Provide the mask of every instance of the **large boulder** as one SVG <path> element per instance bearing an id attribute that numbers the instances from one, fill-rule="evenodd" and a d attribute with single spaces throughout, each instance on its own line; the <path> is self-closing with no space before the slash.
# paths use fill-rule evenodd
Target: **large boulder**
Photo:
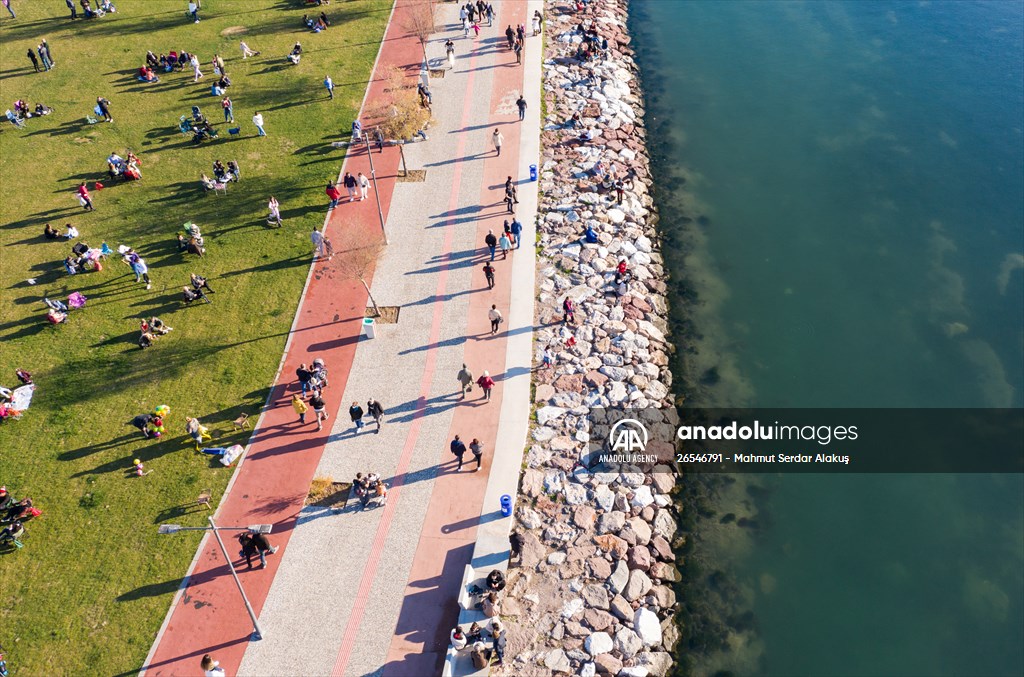
<path id="1" fill-rule="evenodd" d="M 649 592 L 652 586 L 652 582 L 645 572 L 639 569 L 635 569 L 630 572 L 629 580 L 622 594 L 625 599 L 631 602 L 638 600 Z"/>
<path id="2" fill-rule="evenodd" d="M 614 637 L 615 647 L 624 658 L 632 658 L 644 647 L 644 643 L 638 635 L 632 629 L 625 627 L 621 627 Z"/>
<path id="3" fill-rule="evenodd" d="M 612 651 L 614 644 L 611 636 L 604 632 L 595 632 L 585 639 L 584 646 L 587 652 L 592 656 L 597 656 Z"/>
<path id="4" fill-rule="evenodd" d="M 641 608 L 636 610 L 633 619 L 633 628 L 636 634 L 645 646 L 657 646 L 661 644 L 662 640 L 662 631 L 661 624 L 656 614 L 648 608 Z"/>

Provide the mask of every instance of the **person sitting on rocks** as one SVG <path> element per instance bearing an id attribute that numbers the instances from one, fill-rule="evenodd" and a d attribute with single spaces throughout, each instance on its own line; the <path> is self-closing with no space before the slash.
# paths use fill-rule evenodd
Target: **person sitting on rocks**
<path id="1" fill-rule="evenodd" d="M 502 572 L 497 569 L 495 569 L 490 572 L 486 578 L 487 589 L 491 591 L 500 591 L 504 589 L 506 584 L 505 578 Z"/>
<path id="2" fill-rule="evenodd" d="M 626 259 L 621 259 L 616 267 L 615 284 L 619 285 L 622 281 L 627 272 L 627 263 Z"/>

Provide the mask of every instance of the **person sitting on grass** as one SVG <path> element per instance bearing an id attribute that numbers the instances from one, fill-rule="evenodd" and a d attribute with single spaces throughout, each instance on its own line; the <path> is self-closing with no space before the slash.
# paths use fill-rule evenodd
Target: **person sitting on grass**
<path id="1" fill-rule="evenodd" d="M 48 223 L 44 226 L 44 237 L 47 239 L 56 239 L 60 237 L 60 233 Z"/>
<path id="2" fill-rule="evenodd" d="M 302 21 L 304 26 L 309 29 L 313 29 L 315 25 L 315 21 L 308 16 L 308 14 L 303 14 Z"/>
<path id="3" fill-rule="evenodd" d="M 204 299 L 207 303 L 211 303 L 210 299 L 201 292 L 203 291 L 195 290 L 185 285 L 182 289 L 184 302 L 188 304 L 200 298 Z"/>
<path id="4" fill-rule="evenodd" d="M 43 116 L 51 114 L 54 110 L 52 108 L 45 105 L 37 102 L 36 107 L 35 105 L 34 115 L 39 116 Z"/>
<path id="5" fill-rule="evenodd" d="M 67 313 L 55 310 L 51 308 L 47 313 L 47 319 L 50 324 L 58 324 L 66 322 L 67 318 Z"/>
<path id="6" fill-rule="evenodd" d="M 231 179 L 236 182 L 240 181 L 240 171 L 238 163 L 235 161 L 229 161 L 227 164 L 227 170 L 230 175 Z"/>
<path id="7" fill-rule="evenodd" d="M 302 53 L 302 47 L 300 42 L 296 42 L 296 43 L 292 50 L 286 58 L 293 64 L 297 65 L 300 61 Z"/>
<path id="8" fill-rule="evenodd" d="M 227 74 L 222 74 L 217 84 L 221 90 L 225 90 L 231 86 L 232 82 Z"/>
<path id="9" fill-rule="evenodd" d="M 215 160 L 213 164 L 213 170 L 215 177 L 216 181 L 221 182 L 225 182 L 229 180 L 227 176 L 227 171 L 223 164 L 220 160 Z"/>
<path id="10" fill-rule="evenodd" d="M 215 186 L 214 181 L 209 178 L 204 172 L 201 176 L 201 183 L 205 191 L 209 191 L 214 190 Z"/>
<path id="11" fill-rule="evenodd" d="M 138 342 L 140 349 L 144 349 L 152 346 L 156 339 L 156 336 L 150 332 L 143 331 L 140 335 Z"/>
<path id="12" fill-rule="evenodd" d="M 146 62 L 148 66 L 152 68 L 156 68 L 160 62 L 156 56 L 152 51 L 147 51 L 146 58 Z"/>
<path id="13" fill-rule="evenodd" d="M 196 291 L 200 291 L 204 289 L 212 293 L 216 293 L 209 286 L 206 278 L 191 272 L 190 277 L 190 281 L 193 287 Z"/>

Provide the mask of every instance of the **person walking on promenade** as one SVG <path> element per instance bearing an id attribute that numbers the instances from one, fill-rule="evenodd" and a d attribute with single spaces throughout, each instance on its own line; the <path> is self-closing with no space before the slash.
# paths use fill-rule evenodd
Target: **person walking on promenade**
<path id="1" fill-rule="evenodd" d="M 357 182 L 360 194 L 360 202 L 367 199 L 368 192 L 370 185 L 369 179 L 360 171 L 357 176 Z"/>
<path id="2" fill-rule="evenodd" d="M 66 5 L 71 13 L 70 17 L 72 20 L 77 18 L 77 11 L 73 0 L 65 0 Z"/>
<path id="3" fill-rule="evenodd" d="M 201 661 L 201 670 L 203 670 L 204 677 L 226 677 L 226 673 L 224 669 L 219 666 L 219 661 L 214 660 L 210 654 L 205 654 Z"/>
<path id="4" fill-rule="evenodd" d="M 507 212 L 514 214 L 514 207 L 515 201 L 511 194 L 507 194 L 504 198 L 504 204 L 505 202 Z"/>
<path id="5" fill-rule="evenodd" d="M 514 46 L 515 37 L 515 33 L 513 29 L 509 23 L 505 32 L 506 40 L 507 38 L 508 49 L 512 50 Z"/>
<path id="6" fill-rule="evenodd" d="M 461 471 L 464 455 L 466 451 L 466 446 L 464 442 L 462 442 L 459 435 L 456 435 L 450 444 L 450 450 L 452 454 L 456 456 L 458 462 L 456 470 L 457 472 Z"/>
<path id="7" fill-rule="evenodd" d="M 485 243 L 489 249 L 490 255 L 490 260 L 493 261 L 495 257 L 496 248 L 497 244 L 497 239 L 492 230 L 488 230 L 488 232 L 485 238 Z"/>
<path id="8" fill-rule="evenodd" d="M 455 47 L 453 42 L 450 39 L 446 41 L 445 46 L 446 56 L 450 69 L 454 69 L 455 61 Z"/>
<path id="9" fill-rule="evenodd" d="M 474 33 L 474 38 L 478 38 L 479 36 L 480 31 L 480 27 L 479 23 L 474 21 L 471 26 Z"/>
<path id="10" fill-rule="evenodd" d="M 283 225 L 283 223 L 280 212 L 280 207 L 279 203 L 274 196 L 271 196 L 268 202 L 268 222 L 276 223 L 279 227 Z"/>
<path id="11" fill-rule="evenodd" d="M 381 404 L 377 401 L 371 398 L 367 403 L 367 412 L 374 420 L 376 424 L 376 428 L 375 433 L 379 433 L 381 428 L 385 412 Z"/>
<path id="12" fill-rule="evenodd" d="M 477 378 L 477 384 L 482 390 L 482 397 L 489 403 L 491 396 L 491 391 L 495 384 L 495 381 L 490 376 L 488 371 L 484 371 L 481 377 Z"/>
<path id="13" fill-rule="evenodd" d="M 334 95 L 334 85 L 333 81 L 329 75 L 325 75 L 323 83 L 324 86 L 327 90 L 329 95 L 329 99 L 333 101 Z"/>
<path id="14" fill-rule="evenodd" d="M 246 557 L 247 567 L 252 569 L 251 559 L 253 555 L 258 555 L 261 569 L 266 567 L 266 554 L 272 554 L 277 551 L 277 547 L 272 547 L 264 534 L 248 532 L 243 532 L 237 537 L 242 547 L 242 554 Z"/>
<path id="15" fill-rule="evenodd" d="M 496 151 L 496 156 L 501 156 L 501 150 L 504 138 L 498 129 L 495 129 L 492 135 L 492 142 L 494 147 Z"/>
<path id="16" fill-rule="evenodd" d="M 326 248 L 326 239 L 323 234 L 318 229 L 316 225 L 314 225 L 313 230 L 310 235 L 310 238 L 315 248 L 315 253 L 322 259 L 328 258 Z"/>
<path id="17" fill-rule="evenodd" d="M 482 464 L 483 446 L 479 439 L 475 438 L 470 442 L 469 448 L 477 465 L 473 472 L 479 471 Z"/>
<path id="18" fill-rule="evenodd" d="M 417 91 L 420 97 L 421 106 L 429 109 L 432 104 L 432 95 L 428 87 L 421 82 L 417 86 Z"/>
<path id="19" fill-rule="evenodd" d="M 522 62 L 524 47 L 523 41 L 517 39 L 514 44 L 513 48 L 516 56 L 516 64 L 522 64 Z"/>
<path id="20" fill-rule="evenodd" d="M 461 399 L 464 399 L 468 388 L 471 390 L 472 384 L 474 381 L 474 376 L 471 370 L 469 370 L 466 364 L 462 364 L 462 368 L 457 375 L 457 379 L 460 383 Z"/>
<path id="21" fill-rule="evenodd" d="M 527 102 L 521 93 L 516 102 L 519 114 L 519 120 L 522 121 L 524 120 L 527 107 Z"/>
<path id="22" fill-rule="evenodd" d="M 464 38 L 468 38 L 471 29 L 471 25 L 468 18 L 463 19 L 462 27 L 463 25 Z"/>
<path id="23" fill-rule="evenodd" d="M 521 242 L 522 224 L 514 216 L 510 226 L 510 232 L 516 249 L 520 248 Z"/>
<path id="24" fill-rule="evenodd" d="M 498 244 L 502 252 L 503 260 L 507 259 L 507 254 L 511 247 L 511 241 L 507 234 L 503 233 L 499 239 Z"/>
<path id="25" fill-rule="evenodd" d="M 225 96 L 222 100 L 221 104 L 223 109 L 224 118 L 226 123 L 234 123 L 233 110 L 233 103 L 229 97 Z"/>
<path id="26" fill-rule="evenodd" d="M 96 105 L 100 112 L 104 120 L 110 123 L 114 122 L 109 110 L 110 102 L 102 96 L 96 98 Z"/>
<path id="27" fill-rule="evenodd" d="M 77 190 L 80 202 L 86 211 L 93 211 L 94 207 L 90 195 L 86 186 L 86 182 L 82 180 Z"/>
<path id="28" fill-rule="evenodd" d="M 262 114 L 258 112 L 256 112 L 251 120 L 258 131 L 258 136 L 267 136 L 264 127 L 264 120 Z"/>
<path id="29" fill-rule="evenodd" d="M 505 192 L 506 196 L 511 196 L 515 204 L 518 204 L 517 193 L 517 189 L 516 185 L 511 176 L 507 176 L 505 184 Z"/>
<path id="30" fill-rule="evenodd" d="M 245 60 L 251 56 L 256 56 L 260 55 L 260 51 L 255 51 L 250 48 L 245 41 L 240 41 L 240 48 L 242 55 L 243 60 Z"/>
<path id="31" fill-rule="evenodd" d="M 354 426 L 356 434 L 358 433 L 364 425 L 362 420 L 364 413 L 363 409 L 359 406 L 358 402 L 353 402 L 349 409 L 349 414 Z"/>
<path id="32" fill-rule="evenodd" d="M 494 13 L 494 9 L 492 3 L 488 3 L 485 8 L 485 12 L 488 23 L 488 28 L 493 26 Z"/>
<path id="33" fill-rule="evenodd" d="M 354 201 L 356 196 L 358 183 L 355 177 L 350 172 L 346 172 L 343 178 L 343 182 L 349 197 L 349 202 Z"/>
<path id="34" fill-rule="evenodd" d="M 485 277 L 486 281 L 488 285 L 488 289 L 493 289 L 495 284 L 495 269 L 490 261 L 484 263 L 483 270 Z"/>
<path id="35" fill-rule="evenodd" d="M 378 153 L 382 155 L 385 140 L 383 132 L 379 126 L 375 126 L 373 130 L 373 135 L 375 143 L 378 149 Z"/>
<path id="36" fill-rule="evenodd" d="M 304 362 L 296 369 L 296 373 L 301 389 L 301 397 L 305 397 L 307 390 L 311 389 L 312 372 Z"/>
<path id="37" fill-rule="evenodd" d="M 30 47 L 27 52 L 28 57 L 32 63 L 35 72 L 40 72 L 41 70 L 39 65 L 39 61 L 34 51 Z"/>
<path id="38" fill-rule="evenodd" d="M 291 403 L 296 414 L 298 415 L 300 424 L 305 424 L 305 415 L 308 409 L 308 405 L 296 394 L 292 398 Z"/>
<path id="39" fill-rule="evenodd" d="M 318 390 L 309 400 L 309 405 L 313 408 L 317 424 L 317 431 L 322 430 L 322 421 L 328 420 L 328 415 L 325 410 L 325 403 L 320 392 Z"/>
<path id="40" fill-rule="evenodd" d="M 491 333 L 492 335 L 497 333 L 500 325 L 503 321 L 503 317 L 499 310 L 497 309 L 495 304 L 492 304 L 491 308 L 488 312 L 488 319 L 490 320 L 491 328 Z"/>
<path id="41" fill-rule="evenodd" d="M 338 204 L 341 198 L 341 194 L 334 181 L 329 181 L 325 190 L 325 192 L 330 201 L 329 204 L 329 210 L 335 208 Z"/>

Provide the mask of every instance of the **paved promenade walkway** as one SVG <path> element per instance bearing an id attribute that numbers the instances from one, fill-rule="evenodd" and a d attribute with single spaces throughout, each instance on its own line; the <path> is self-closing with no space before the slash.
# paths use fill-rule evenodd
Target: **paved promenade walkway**
<path id="1" fill-rule="evenodd" d="M 463 38 L 455 5 L 439 5 L 438 25 L 447 29 L 434 35 L 427 54 L 440 62 L 448 37 L 456 43 L 456 68 L 431 81 L 435 122 L 428 142 L 406 147 L 408 167 L 427 170 L 424 183 L 396 183 L 399 151 L 391 147 L 373 157 L 390 243 L 375 270 L 371 289 L 378 304 L 401 307 L 397 325 L 378 325 L 375 339 L 358 339 L 366 297 L 361 284 L 339 275 L 340 251 L 332 262 L 319 262 L 312 268 L 277 382 L 246 455 L 216 516 L 220 524 L 274 523 L 273 543 L 282 547 L 263 570 L 239 571 L 266 637 L 250 643 L 251 624 L 213 538 L 203 539 L 186 587 L 179 593 L 147 663 L 147 675 L 197 675 L 200 656 L 212 652 L 231 675 L 439 675 L 450 631 L 460 614 L 455 599 L 479 534 L 485 534 L 496 564 L 509 527 L 498 511 L 496 496 L 515 491 L 528 418 L 533 308 L 535 184 L 529 182 L 529 165 L 538 162 L 541 37 L 528 37 L 524 66 L 505 47 L 504 26 L 524 23 L 541 2 L 501 2 L 494 27 L 484 28 L 478 38 Z M 352 504 L 341 511 L 301 506 L 314 475 L 349 482 L 357 472 L 378 472 L 391 488 L 387 506 L 360 511 Z M 297 364 L 322 356 L 330 367 L 331 385 L 325 393 L 331 418 L 321 434 L 296 424 L 289 403 Z M 496 288 L 488 291 L 482 271 L 487 229 L 502 233 L 504 184 L 507 175 L 518 183 L 525 245 L 503 261 L 498 254 Z M 398 0 L 363 108 L 370 108 L 383 91 L 381 76 L 392 65 L 412 67 L 423 57 L 417 40 L 406 33 L 408 4 Z M 366 202 L 340 205 L 328 219 L 328 234 L 337 244 L 341 227 L 380 232 L 373 194 Z M 484 442 L 483 469 L 457 473 L 447 444 L 454 434 Z M 349 403 L 378 399 L 388 412 L 379 434 L 370 425 L 356 435 L 346 413 Z M 464 361 L 478 377 L 486 369 L 498 383 L 490 402 L 483 401 L 478 388 L 463 402 L 455 376 Z M 370 174 L 365 151 L 352 151 L 343 169 Z M 486 313 L 494 303 L 507 320 L 492 337 Z M 529 105 L 525 122 L 519 122 L 515 101 L 524 88 Z M 504 136 L 503 153 L 497 158 L 490 140 L 496 127 Z"/>

